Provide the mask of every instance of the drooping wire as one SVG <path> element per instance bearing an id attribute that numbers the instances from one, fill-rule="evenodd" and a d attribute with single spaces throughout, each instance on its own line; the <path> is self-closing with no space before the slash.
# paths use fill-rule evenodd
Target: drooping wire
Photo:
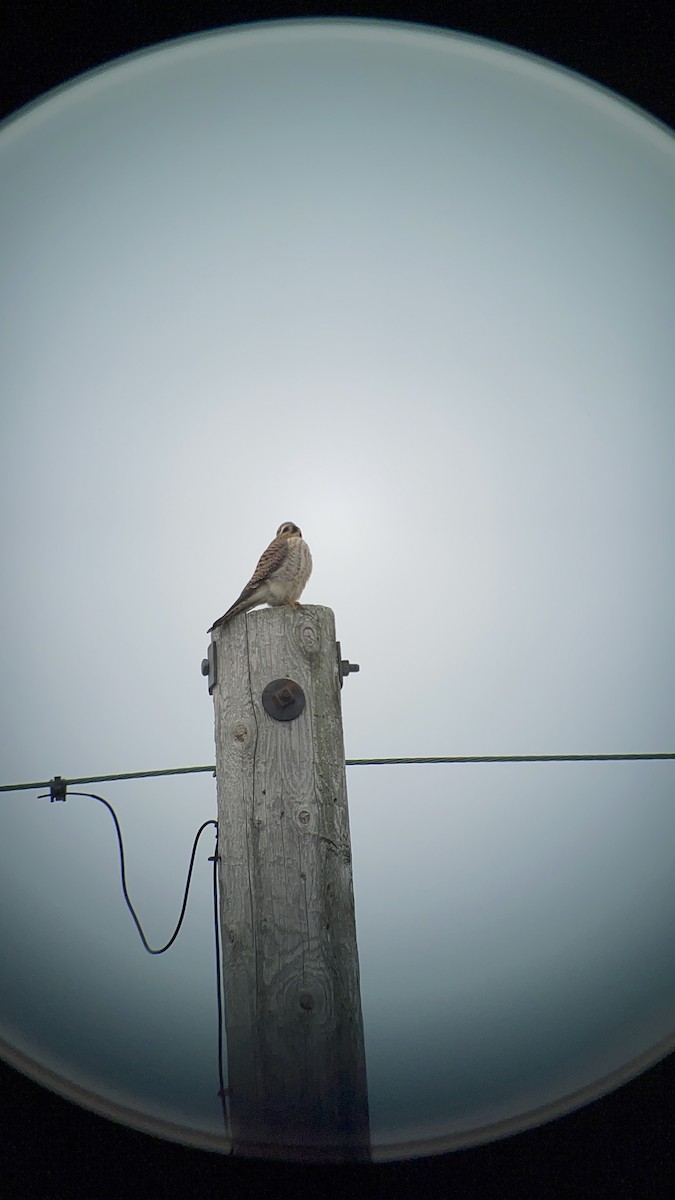
<path id="1" fill-rule="evenodd" d="M 149 954 L 163 954 L 177 940 L 185 915 L 199 839 L 210 824 L 216 827 L 216 844 L 214 853 L 210 860 L 214 863 L 213 878 L 216 979 L 217 1039 L 217 1071 L 219 1075 L 219 1094 L 227 1136 L 231 1142 L 228 1153 L 232 1153 L 231 1127 L 229 1127 L 229 1093 L 225 1083 L 225 1069 L 223 1065 L 223 1008 L 221 957 L 219 909 L 217 905 L 217 865 L 219 861 L 219 825 L 216 820 L 205 821 L 199 827 L 192 843 L 192 850 L 178 922 L 166 945 L 156 949 L 150 946 L 126 886 L 126 869 L 124 853 L 124 844 L 117 813 L 108 801 L 94 792 L 67 792 L 68 796 L 84 796 L 103 805 L 112 817 L 119 846 L 121 886 L 125 900 L 142 941 Z"/>
<path id="2" fill-rule="evenodd" d="M 213 819 L 205 821 L 200 827 L 194 838 L 181 909 L 177 924 L 173 933 L 165 945 L 159 948 L 152 948 L 146 938 L 139 919 L 129 896 L 127 886 L 124 848 L 121 830 L 117 816 L 112 805 L 105 799 L 97 794 L 75 791 L 68 791 L 69 796 L 77 795 L 95 799 L 104 805 L 110 813 L 113 820 L 118 842 L 122 890 L 125 902 L 135 924 L 144 947 L 149 954 L 156 955 L 162 954 L 172 946 L 177 937 L 183 922 L 187 906 L 191 881 L 198 842 L 204 830 L 210 825 L 217 826 L 217 822 Z"/>
<path id="3" fill-rule="evenodd" d="M 218 822 L 214 819 L 207 820 L 198 829 L 193 842 L 181 909 L 177 924 L 171 937 L 163 947 L 154 948 L 149 945 L 136 912 L 129 896 L 127 885 L 124 846 L 119 821 L 112 805 L 104 798 L 96 794 L 69 790 L 61 786 L 61 799 L 75 795 L 95 799 L 106 807 L 111 814 L 117 837 L 119 851 L 121 880 L 123 895 L 144 947 L 149 954 L 156 955 L 166 952 L 175 942 L 183 922 L 187 906 L 191 881 L 198 843 L 202 833 L 211 824 L 216 829 L 216 847 L 210 859 L 213 864 L 213 904 L 216 978 L 219 1097 L 221 1101 L 226 1133 L 231 1142 L 229 1107 L 229 1089 L 225 1086 L 224 1069 L 224 1050 L 223 1027 L 224 1004 L 222 984 L 220 932 L 218 905 Z"/>

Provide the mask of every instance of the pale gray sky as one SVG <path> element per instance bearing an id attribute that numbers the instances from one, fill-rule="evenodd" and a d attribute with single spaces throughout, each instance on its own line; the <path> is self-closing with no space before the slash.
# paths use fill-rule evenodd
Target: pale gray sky
<path id="1" fill-rule="evenodd" d="M 316 564 L 303 599 L 333 608 L 344 654 L 362 666 L 342 691 L 347 756 L 672 751 L 675 701 L 673 416 L 675 259 L 675 152 L 668 132 L 617 98 L 539 60 L 476 40 L 409 26 L 324 22 L 248 28 L 171 44 L 93 74 L 29 110 L 0 130 L 0 369 L 4 401 L 0 462 L 3 522 L 2 782 L 213 762 L 212 705 L 199 668 L 211 622 L 234 600 L 282 519 L 300 523 Z M 675 1003 L 673 850 L 675 763 L 351 768 L 348 777 L 372 1131 L 376 1146 L 462 1132 L 556 1102 L 672 1036 Z M 100 1094 L 204 1136 L 219 1135 L 208 835 L 202 844 L 186 926 L 174 950 L 159 960 L 145 956 L 121 900 L 113 828 L 99 804 L 74 797 L 64 807 L 21 793 L 3 796 L 0 876 L 3 950 L 0 1035 L 19 1052 Z M 121 814 L 132 897 L 155 944 L 172 931 L 194 830 L 216 811 L 213 779 L 200 777 L 100 786 Z"/>

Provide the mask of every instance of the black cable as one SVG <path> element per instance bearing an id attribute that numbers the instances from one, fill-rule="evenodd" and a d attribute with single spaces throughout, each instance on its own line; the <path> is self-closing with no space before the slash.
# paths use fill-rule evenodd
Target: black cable
<path id="1" fill-rule="evenodd" d="M 216 822 L 216 848 L 212 859 L 213 863 L 213 895 L 214 929 L 216 976 L 216 988 L 218 1035 L 218 1052 L 219 1096 L 221 1102 L 226 1134 L 230 1140 L 230 1148 L 228 1153 L 232 1154 L 231 1134 L 229 1112 L 229 1089 L 225 1086 L 224 1069 L 224 1054 L 223 1023 L 224 1003 L 222 984 L 220 926 L 218 907 L 218 867 L 219 859 L 218 836 L 218 826 Z"/>
<path id="2" fill-rule="evenodd" d="M 130 899 L 127 888 L 124 849 L 121 831 L 117 816 L 111 804 L 101 796 L 92 793 L 76 792 L 68 791 L 69 796 L 77 795 L 95 799 L 104 805 L 110 813 L 114 823 L 118 841 L 120 860 L 121 880 L 124 899 L 134 921 L 143 944 L 147 952 L 154 955 L 162 954 L 169 949 L 176 939 L 181 928 L 186 911 L 191 880 L 198 842 L 202 833 L 209 825 L 213 825 L 217 828 L 217 822 L 213 819 L 205 821 L 200 827 L 195 836 L 189 865 L 180 915 L 175 929 L 169 941 L 162 948 L 152 948 L 147 941 L 138 917 Z"/>
<path id="3" fill-rule="evenodd" d="M 211 824 L 216 829 L 216 845 L 214 853 L 210 860 L 213 864 L 213 904 L 214 920 L 218 1038 L 218 1059 L 219 1093 L 227 1136 L 230 1137 L 228 1090 L 225 1085 L 224 1072 L 223 1005 L 221 961 L 220 930 L 218 908 L 218 822 L 214 819 L 207 820 L 199 828 L 194 838 L 184 892 L 183 901 L 177 924 L 169 941 L 162 948 L 152 948 L 147 941 L 138 917 L 129 896 L 127 888 L 124 847 L 119 821 L 112 805 L 104 798 L 96 794 L 68 790 L 69 797 L 75 795 L 95 799 L 104 805 L 110 813 L 113 820 L 117 836 L 120 860 L 121 881 L 124 898 L 146 951 L 152 955 L 163 954 L 175 942 L 183 922 L 186 910 L 197 847 L 202 833 Z"/>

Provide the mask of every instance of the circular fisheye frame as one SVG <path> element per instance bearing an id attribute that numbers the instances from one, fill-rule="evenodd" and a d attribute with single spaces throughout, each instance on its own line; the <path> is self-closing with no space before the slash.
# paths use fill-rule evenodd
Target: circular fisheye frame
<path id="1" fill-rule="evenodd" d="M 334 19 L 241 26 L 163 44 L 81 77 L 21 111 L 0 128 L 2 463 L 4 656 L 3 783 L 78 778 L 50 802 L 37 787 L 3 795 L 0 847 L 0 1054 L 26 1074 L 88 1109 L 160 1137 L 229 1154 L 237 1089 L 219 1095 L 233 1060 L 232 1014 L 217 1012 L 211 831 L 199 842 L 184 923 L 166 954 L 147 955 L 123 899 L 115 827 L 88 787 L 113 806 L 123 835 L 127 889 L 151 947 L 165 945 L 180 907 L 194 831 L 217 814 L 213 772 L 111 780 L 109 776 L 214 761 L 212 700 L 199 670 L 210 624 L 231 605 L 281 520 L 298 520 L 315 564 L 300 603 L 334 609 L 341 654 L 361 667 L 340 692 L 332 644 L 328 676 L 344 721 L 358 978 L 368 1126 L 359 1157 L 388 1160 L 474 1145 L 543 1123 L 616 1087 L 673 1050 L 675 1030 L 675 926 L 672 595 L 675 580 L 673 439 L 675 151 L 669 131 L 622 99 L 544 60 L 475 38 L 408 24 Z M 324 1019 L 341 1038 L 339 958 L 306 963 L 294 1015 L 299 1035 Z M 289 657 L 269 677 L 301 688 L 302 710 L 268 724 L 295 747 L 318 711 L 311 678 Z M 288 796 L 282 810 L 290 845 L 325 835 L 322 854 L 335 850 L 309 801 Z M 221 844 L 222 919 L 236 903 L 245 858 Z M 309 1135 L 302 1151 L 272 1141 L 259 1151 L 273 1157 L 327 1157 Z M 251 812 L 247 846 L 261 847 L 273 800 Z M 268 864 L 293 894 L 300 874 L 293 856 Z M 210 650 L 210 684 L 233 666 Z M 354 764 L 375 757 L 455 761 Z M 241 762 L 252 732 L 241 718 Z"/>

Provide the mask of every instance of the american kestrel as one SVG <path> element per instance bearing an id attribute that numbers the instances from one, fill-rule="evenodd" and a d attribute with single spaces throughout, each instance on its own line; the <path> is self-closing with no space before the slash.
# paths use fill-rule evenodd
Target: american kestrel
<path id="1" fill-rule="evenodd" d="M 310 576 L 312 568 L 311 554 L 298 526 L 291 522 L 284 522 L 279 528 L 276 536 L 262 555 L 251 578 L 235 602 L 211 627 L 208 632 L 225 623 L 238 614 L 264 603 L 274 606 L 286 604 L 294 608 L 298 607 L 298 600 Z"/>

